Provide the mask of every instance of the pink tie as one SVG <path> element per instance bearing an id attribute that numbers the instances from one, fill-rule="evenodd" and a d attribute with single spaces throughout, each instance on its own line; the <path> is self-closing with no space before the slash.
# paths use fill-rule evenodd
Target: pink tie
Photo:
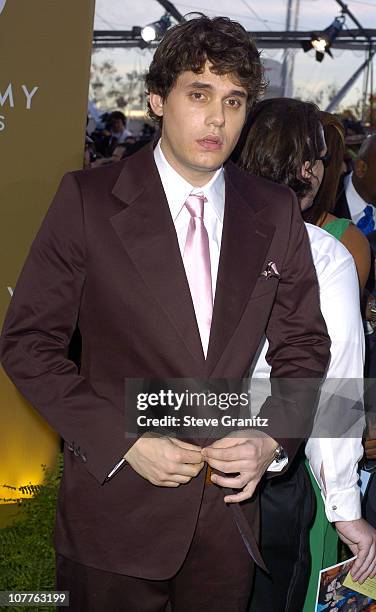
<path id="1" fill-rule="evenodd" d="M 183 258 L 186 273 L 189 285 L 204 353 L 206 358 L 208 348 L 213 307 L 213 302 L 209 243 L 208 234 L 204 224 L 204 202 L 207 201 L 204 195 L 190 195 L 185 204 L 191 216 L 188 228 Z"/>

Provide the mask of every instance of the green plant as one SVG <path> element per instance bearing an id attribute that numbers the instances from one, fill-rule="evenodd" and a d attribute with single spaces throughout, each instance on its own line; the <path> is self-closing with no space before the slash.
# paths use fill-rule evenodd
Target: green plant
<path id="1" fill-rule="evenodd" d="M 63 459 L 61 454 L 54 469 L 50 470 L 43 466 L 45 477 L 43 485 L 35 487 L 28 485 L 18 489 L 27 493 L 34 492 L 34 496 L 29 499 L 23 499 L 20 505 L 22 512 L 18 521 L 0 530 L 0 590 L 24 591 L 33 591 L 54 590 L 55 580 L 55 555 L 52 543 L 52 539 L 57 493 L 62 471 Z M 23 612 L 30 610 L 30 612 L 42 611 L 51 612 L 52 607 L 13 607 L 5 609 Z"/>

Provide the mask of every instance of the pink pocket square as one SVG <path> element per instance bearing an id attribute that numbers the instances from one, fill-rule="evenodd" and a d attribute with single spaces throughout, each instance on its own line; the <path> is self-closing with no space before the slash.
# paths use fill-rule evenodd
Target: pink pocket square
<path id="1" fill-rule="evenodd" d="M 280 278 L 280 275 L 277 268 L 276 264 L 273 262 L 269 262 L 267 265 L 266 269 L 261 273 L 261 276 L 263 276 L 267 279 L 272 278 L 270 277 Z"/>

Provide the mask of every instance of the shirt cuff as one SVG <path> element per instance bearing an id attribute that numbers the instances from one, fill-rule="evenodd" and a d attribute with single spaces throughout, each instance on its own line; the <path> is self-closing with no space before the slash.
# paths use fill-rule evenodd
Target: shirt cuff
<path id="1" fill-rule="evenodd" d="M 107 476 L 105 481 L 107 481 L 113 477 L 124 464 L 126 462 L 125 458 L 122 458 L 113 468 Z"/>
<path id="2" fill-rule="evenodd" d="M 353 521 L 361 518 L 361 499 L 359 486 L 357 484 L 353 486 L 343 490 L 327 493 L 326 499 L 322 493 L 322 495 L 324 502 L 326 515 L 329 522 L 344 521 Z"/>

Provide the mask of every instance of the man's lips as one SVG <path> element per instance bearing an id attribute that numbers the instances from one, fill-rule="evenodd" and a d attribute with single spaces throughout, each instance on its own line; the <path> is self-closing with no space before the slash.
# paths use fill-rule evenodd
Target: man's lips
<path id="1" fill-rule="evenodd" d="M 197 141 L 199 145 L 205 149 L 210 150 L 217 150 L 221 149 L 223 144 L 221 139 L 219 137 L 215 136 L 208 135 Z"/>

